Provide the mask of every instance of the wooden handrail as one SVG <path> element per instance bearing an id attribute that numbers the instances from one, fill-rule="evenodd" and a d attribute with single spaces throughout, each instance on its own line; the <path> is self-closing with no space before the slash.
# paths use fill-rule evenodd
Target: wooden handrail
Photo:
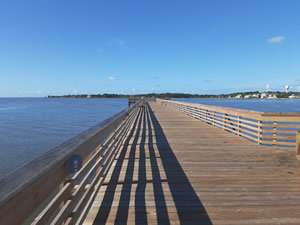
<path id="1" fill-rule="evenodd" d="M 243 137 L 260 144 L 282 146 L 296 146 L 296 134 L 300 129 L 300 113 L 263 112 L 229 108 L 199 104 L 157 99 L 158 102 L 162 105 L 172 107 L 188 115 L 215 126 Z"/>
<path id="2" fill-rule="evenodd" d="M 57 209 L 60 205 L 62 208 L 53 220 L 51 224 L 58 224 L 62 221 L 73 220 L 72 216 L 80 217 L 83 212 L 83 203 L 86 203 L 91 198 L 92 190 L 103 182 L 103 178 L 109 169 L 116 154 L 140 110 L 139 106 L 144 104 L 144 101 L 140 101 L 128 108 L 58 146 L 48 152 L 26 164 L 20 167 L 14 171 L 0 178 L 0 225 L 16 225 L 21 224 L 32 215 L 33 212 L 47 199 L 48 203 L 32 224 L 45 224 Z M 70 157 L 76 155 L 80 156 L 83 160 L 83 166 L 78 172 L 70 175 L 66 169 L 66 164 Z M 52 199 L 47 198 L 55 193 Z M 58 191 L 59 185 L 62 188 Z"/>

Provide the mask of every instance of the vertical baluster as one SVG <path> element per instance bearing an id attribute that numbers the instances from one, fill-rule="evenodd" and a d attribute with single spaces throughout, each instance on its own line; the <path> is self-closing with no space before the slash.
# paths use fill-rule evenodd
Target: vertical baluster
<path id="1" fill-rule="evenodd" d="M 195 109 L 196 109 L 193 105 L 192 110 L 192 117 L 196 118 L 195 113 Z"/>
<path id="2" fill-rule="evenodd" d="M 273 124 L 274 125 L 273 128 L 273 144 L 274 142 L 273 146 L 276 146 L 277 139 L 276 135 L 277 137 L 277 128 L 276 124 L 277 126 L 277 121 L 274 121 Z"/>
<path id="3" fill-rule="evenodd" d="M 227 115 L 225 112 L 223 115 L 223 129 L 224 131 L 226 127 L 226 123 Z"/>
<path id="4" fill-rule="evenodd" d="M 296 131 L 296 155 L 300 155 L 300 131 Z"/>
<path id="5" fill-rule="evenodd" d="M 59 186 L 59 191 L 61 191 L 62 190 L 64 186 L 64 182 L 62 182 Z M 59 209 L 60 207 L 60 211 L 63 207 L 64 205 L 64 202 L 61 202 L 60 205 Z"/>
<path id="6" fill-rule="evenodd" d="M 258 121 L 258 129 L 257 138 L 257 142 L 260 146 L 261 143 L 262 137 L 262 121 Z"/>
<path id="7" fill-rule="evenodd" d="M 203 119 L 202 110 L 203 109 L 199 108 L 199 118 L 202 122 Z"/>
<path id="8" fill-rule="evenodd" d="M 238 136 L 241 136 L 241 118 L 242 117 L 238 116 Z"/>

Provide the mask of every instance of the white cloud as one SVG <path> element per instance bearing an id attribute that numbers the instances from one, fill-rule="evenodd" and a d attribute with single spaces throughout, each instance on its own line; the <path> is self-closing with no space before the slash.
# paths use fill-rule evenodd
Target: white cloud
<path id="1" fill-rule="evenodd" d="M 111 80 L 116 80 L 117 78 L 113 76 L 110 76 L 106 79 Z"/>
<path id="2" fill-rule="evenodd" d="M 279 43 L 285 40 L 285 37 L 283 36 L 276 36 L 271 38 L 267 41 L 271 44 Z"/>
<path id="3" fill-rule="evenodd" d="M 118 38 L 113 38 L 107 41 L 107 42 L 102 45 L 104 46 L 99 47 L 97 50 L 98 53 L 103 53 L 109 51 L 113 48 L 121 49 L 124 50 L 128 50 L 128 46 L 125 40 Z"/>
<path id="4" fill-rule="evenodd" d="M 160 79 L 160 77 L 155 75 L 153 75 L 149 77 L 152 78 L 150 79 L 156 80 Z"/>
<path id="5" fill-rule="evenodd" d="M 76 94 L 80 91 L 77 90 L 73 90 L 73 93 Z"/>
<path id="6" fill-rule="evenodd" d="M 39 94 L 44 94 L 46 92 L 42 90 L 36 90 L 36 93 Z"/>
<path id="7" fill-rule="evenodd" d="M 136 88 L 134 88 L 130 89 L 134 92 L 136 91 Z"/>
<path id="8" fill-rule="evenodd" d="M 267 84 L 266 87 L 267 90 L 271 89 L 270 88 L 270 84 Z"/>
<path id="9" fill-rule="evenodd" d="M 121 48 L 126 50 L 127 48 L 128 50 L 128 47 L 125 41 L 121 39 L 117 38 L 114 38 L 112 41 L 113 44 L 119 46 Z"/>

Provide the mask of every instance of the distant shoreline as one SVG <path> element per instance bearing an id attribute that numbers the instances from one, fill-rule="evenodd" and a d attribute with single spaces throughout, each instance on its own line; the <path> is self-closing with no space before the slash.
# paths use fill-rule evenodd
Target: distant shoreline
<path id="1" fill-rule="evenodd" d="M 44 97 L 46 98 L 117 98 L 121 99 L 134 98 L 150 98 L 173 99 L 216 99 L 251 100 L 251 99 L 256 100 L 300 100 L 300 92 L 278 92 L 280 91 L 272 92 L 261 92 L 255 91 L 253 92 L 242 92 L 226 94 L 198 94 L 176 93 L 160 93 L 138 94 L 134 95 L 114 94 L 106 94 L 108 93 L 100 94 L 90 94 L 72 95 L 52 96 L 50 95 Z"/>
<path id="2" fill-rule="evenodd" d="M 247 99 L 243 98 L 237 99 L 239 98 L 208 98 L 202 97 L 204 98 L 198 97 L 199 98 L 195 97 L 196 98 L 192 97 L 194 98 L 170 98 L 173 99 L 199 99 L 216 100 L 242 100 L 246 101 L 253 100 L 259 100 L 263 101 L 268 100 L 275 100 L 273 101 L 280 100 L 300 100 L 300 98 L 292 98 L 294 99 L 286 98 L 278 98 L 274 99 L 262 98 L 249 98 Z M 70 97 L 59 96 L 55 97 L 50 97 L 48 98 L 55 99 L 129 99 L 126 97 L 101 97 L 95 98 L 77 97 Z M 43 97 L 38 97 L 41 98 Z"/>

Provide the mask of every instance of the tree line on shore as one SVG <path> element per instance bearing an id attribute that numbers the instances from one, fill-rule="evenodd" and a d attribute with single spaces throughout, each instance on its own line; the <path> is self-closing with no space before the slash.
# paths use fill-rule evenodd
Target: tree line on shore
<path id="1" fill-rule="evenodd" d="M 126 98 L 135 97 L 156 98 L 166 99 L 177 98 L 234 98 L 234 97 L 239 95 L 243 98 L 245 96 L 252 96 L 256 94 L 257 95 L 261 94 L 262 93 L 257 91 L 253 91 L 251 92 L 239 92 L 227 94 L 199 94 L 177 93 L 158 93 L 138 94 L 134 95 L 114 94 L 110 94 L 106 93 L 102 94 L 87 94 L 73 95 L 51 96 L 45 96 L 48 98 Z M 300 92 L 287 92 L 289 93 L 276 91 L 277 92 L 266 92 L 264 93 L 272 94 L 277 96 L 277 98 L 287 98 L 291 95 L 296 95 L 300 96 Z"/>

